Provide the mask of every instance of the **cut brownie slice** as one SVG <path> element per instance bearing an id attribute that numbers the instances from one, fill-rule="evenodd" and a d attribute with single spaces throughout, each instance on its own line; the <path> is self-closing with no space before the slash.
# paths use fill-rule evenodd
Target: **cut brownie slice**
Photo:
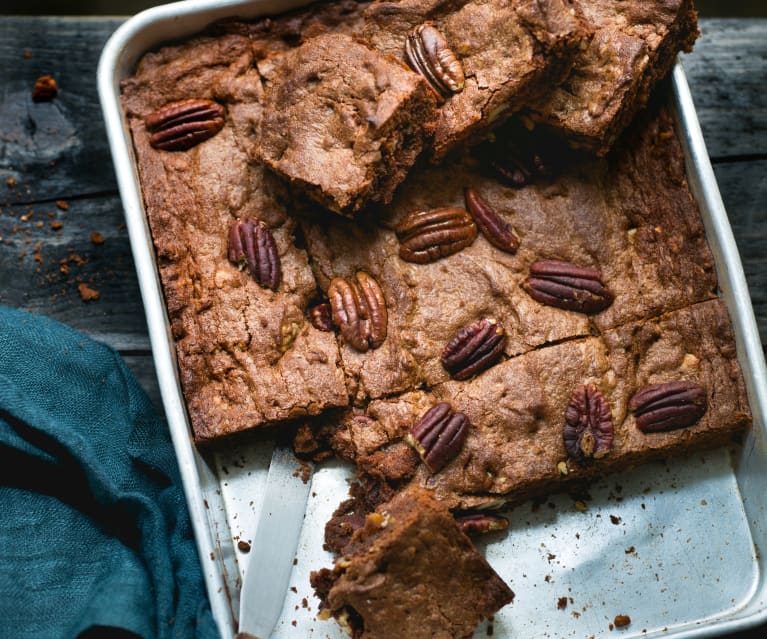
<path id="1" fill-rule="evenodd" d="M 389 639 L 393 637 L 462 639 L 471 637 L 479 623 L 513 600 L 514 594 L 475 548 L 467 536 L 461 531 L 447 508 L 433 499 L 428 491 L 415 488 L 402 492 L 367 516 L 365 525 L 354 533 L 342 556 L 337 559 L 333 570 L 325 569 L 312 574 L 312 583 L 325 611 L 336 618 L 355 639 Z"/>
<path id="2" fill-rule="evenodd" d="M 666 75 L 673 65 L 677 52 L 691 50 L 698 35 L 696 14 L 692 0 L 657 0 L 630 3 L 620 0 L 576 0 L 594 36 L 589 45 L 578 56 L 570 74 L 560 86 L 531 105 L 532 118 L 555 128 L 575 146 L 600 154 L 606 153 L 640 108 L 646 104 L 650 92 L 656 81 Z"/>
<path id="3" fill-rule="evenodd" d="M 324 206 L 340 213 L 350 214 L 358 210 L 368 201 L 389 201 L 396 187 L 405 176 L 422 149 L 423 141 L 434 116 L 435 100 L 425 81 L 396 61 L 384 57 L 346 35 L 326 34 L 308 40 L 298 48 L 262 61 L 258 67 L 266 79 L 263 117 L 259 123 L 255 155 L 277 173 L 299 187 Z"/>
<path id="4" fill-rule="evenodd" d="M 593 333 L 715 297 L 716 278 L 701 219 L 686 184 L 683 159 L 669 114 L 662 112 L 639 120 L 628 137 L 608 158 L 577 157 L 554 177 L 542 178 L 524 188 L 511 188 L 489 169 L 484 149 L 438 167 L 420 166 L 401 186 L 391 204 L 354 223 L 342 219 L 301 222 L 320 287 L 326 291 L 333 277 L 348 277 L 361 269 L 380 282 L 388 312 L 387 338 L 379 348 L 361 352 L 345 342 L 340 349 L 350 388 L 359 402 L 437 384 L 451 377 L 439 359 L 447 345 L 461 330 L 485 319 L 493 319 L 506 334 L 505 355 L 514 356 L 546 344 Z M 457 253 L 423 264 L 402 260 L 396 226 L 412 212 L 466 206 L 465 188 L 474 188 L 505 223 L 512 225 L 521 241 L 515 254 L 501 250 L 482 234 Z M 532 265 L 541 259 L 562 261 L 596 270 L 615 299 L 599 313 L 588 314 L 540 303 L 524 288 Z M 501 145 L 505 130 L 498 130 L 496 144 Z"/>
<path id="5" fill-rule="evenodd" d="M 440 35 L 444 46 L 438 54 L 444 62 L 446 50 L 458 61 L 455 91 L 444 91 L 445 100 L 440 110 L 433 142 L 434 157 L 438 160 L 463 141 L 475 141 L 510 114 L 520 109 L 524 103 L 546 92 L 567 73 L 584 34 L 577 11 L 568 0 L 485 0 L 472 2 L 443 0 L 397 0 L 373 3 L 365 12 L 362 36 L 375 48 L 404 61 L 408 59 L 406 44 L 410 35 L 409 48 L 423 45 L 427 50 Z M 411 65 L 427 76 L 435 76 L 428 62 L 414 63 L 411 55 Z M 431 31 L 427 33 L 415 31 L 425 23 Z"/>
<path id="6" fill-rule="evenodd" d="M 327 408 L 346 405 L 349 400 L 334 336 L 316 329 L 306 320 L 306 308 L 317 291 L 305 251 L 294 244 L 295 221 L 286 214 L 289 196 L 284 186 L 262 167 L 248 161 L 245 132 L 260 115 L 260 78 L 254 70 L 250 38 L 234 33 L 222 37 L 204 36 L 175 47 L 167 47 L 143 58 L 134 77 L 124 84 L 123 94 L 137 158 L 143 197 L 157 256 L 158 266 L 175 343 L 181 381 L 196 442 L 202 442 L 254 427 L 319 413 Z M 259 220 L 262 235 L 273 237 L 275 249 L 270 259 L 281 267 L 277 285 L 265 286 L 250 272 L 228 258 L 228 235 L 234 222 L 249 219 Z M 184 151 L 167 151 L 153 147 L 147 123 L 163 114 L 190 107 L 204 106 L 193 125 L 223 116 L 220 131 Z"/>
<path id="7" fill-rule="evenodd" d="M 423 463 L 413 464 L 413 482 L 427 487 L 453 510 L 493 507 L 561 489 L 570 482 L 592 478 L 677 453 L 724 444 L 750 424 L 750 415 L 726 307 L 718 300 L 710 300 L 650 320 L 626 324 L 601 336 L 576 339 L 536 350 L 501 363 L 472 381 L 440 384 L 429 393 L 418 391 L 397 398 L 370 402 L 365 415 L 349 419 L 336 436 L 336 448 L 369 475 L 400 485 L 405 481 L 401 468 L 392 476 L 389 461 L 398 451 L 411 426 L 434 404 L 445 401 L 466 415 L 471 425 L 462 448 L 439 472 L 432 473 Z M 654 388 L 655 406 L 663 409 L 650 418 L 645 409 L 651 404 L 634 399 L 640 389 Z M 567 424 L 589 424 L 590 434 L 578 433 L 577 447 L 568 447 Z M 659 430 L 664 410 L 681 419 L 673 430 Z M 685 393 L 675 392 L 673 384 L 687 385 Z M 593 386 L 585 398 L 584 386 Z"/>

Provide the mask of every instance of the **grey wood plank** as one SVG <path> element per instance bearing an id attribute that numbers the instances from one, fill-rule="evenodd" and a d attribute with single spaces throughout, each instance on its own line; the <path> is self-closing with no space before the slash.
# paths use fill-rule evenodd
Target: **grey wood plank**
<path id="1" fill-rule="evenodd" d="M 691 54 L 682 57 L 709 153 L 713 159 L 756 155 L 767 156 L 767 93 L 763 90 L 767 76 L 767 19 L 702 19 L 700 23 L 701 35 Z"/>
<path id="2" fill-rule="evenodd" d="M 716 177 L 742 261 L 752 300 L 755 315 L 761 338 L 763 344 L 767 344 L 767 159 L 759 161 L 723 163 L 714 165 Z"/>
<path id="3" fill-rule="evenodd" d="M 121 202 L 117 196 L 67 200 L 68 210 L 62 210 L 53 202 L 31 205 L 0 206 L 0 303 L 43 314 L 68 324 L 118 348 L 134 350 L 149 349 L 146 325 L 134 265 L 124 224 Z M 78 289 L 82 284 L 99 293 L 99 299 L 84 301 Z"/>
<path id="4" fill-rule="evenodd" d="M 0 91 L 0 203 L 26 202 L 114 191 L 116 186 L 96 89 L 96 69 L 101 50 L 109 35 L 122 23 L 122 19 L 38 18 L 1 18 L 0 23 L 0 67 L 2 71 Z M 34 103 L 31 92 L 37 78 L 47 74 L 52 75 L 59 87 L 58 97 L 49 102 Z M 7 188 L 8 180 L 16 186 Z"/>

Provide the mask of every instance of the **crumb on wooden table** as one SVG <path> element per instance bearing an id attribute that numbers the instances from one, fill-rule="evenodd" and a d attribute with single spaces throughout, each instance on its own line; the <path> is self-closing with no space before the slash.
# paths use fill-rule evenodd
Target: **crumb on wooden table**
<path id="1" fill-rule="evenodd" d="M 45 102 L 53 100 L 58 95 L 58 85 L 55 79 L 49 75 L 43 75 L 38 78 L 32 90 L 32 98 L 34 102 Z"/>

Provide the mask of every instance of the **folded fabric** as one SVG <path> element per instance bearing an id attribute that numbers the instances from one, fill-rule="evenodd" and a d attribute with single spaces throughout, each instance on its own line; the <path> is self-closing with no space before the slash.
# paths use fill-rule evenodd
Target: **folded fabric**
<path id="1" fill-rule="evenodd" d="M 77 637 L 126 637 L 133 633 L 145 639 L 182 638 L 212 639 L 220 637 L 210 610 L 168 427 L 116 352 L 57 322 L 0 306 L 0 569 L 0 637 L 7 639 L 73 639 Z"/>

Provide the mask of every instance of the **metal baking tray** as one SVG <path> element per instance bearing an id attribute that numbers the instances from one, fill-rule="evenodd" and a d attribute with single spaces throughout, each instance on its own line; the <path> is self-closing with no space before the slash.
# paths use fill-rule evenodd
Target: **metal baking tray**
<path id="1" fill-rule="evenodd" d="M 630 625 L 620 630 L 620 637 L 709 637 L 748 628 L 767 621 L 767 476 L 767 389 L 765 363 L 742 266 L 706 150 L 683 69 L 677 63 L 672 80 L 677 129 L 684 148 L 690 186 L 698 202 L 717 267 L 721 292 L 730 312 L 755 425 L 741 445 L 694 455 L 669 465 L 657 463 L 595 483 L 585 512 L 568 497 L 559 494 L 537 509 L 523 504 L 512 511 L 510 529 L 479 541 L 489 561 L 516 592 L 516 600 L 494 617 L 492 633 L 499 638 L 596 637 L 612 635 L 615 615 L 630 615 Z M 237 540 L 251 540 L 259 515 L 262 489 L 269 461 L 270 446 L 256 442 L 217 452 L 200 453 L 192 443 L 151 237 L 143 205 L 131 140 L 120 102 L 120 81 L 132 73 L 139 56 L 162 43 L 190 36 L 217 19 L 234 16 L 247 18 L 284 11 L 306 3 L 299 0 L 192 0 L 149 9 L 119 27 L 104 48 L 98 70 L 98 87 L 146 315 L 160 389 L 181 472 L 213 611 L 223 639 L 234 636 L 244 564 Z M 339 502 L 347 496 L 350 468 L 339 462 L 329 462 L 316 473 L 287 599 L 274 638 L 346 637 L 334 622 L 316 620 L 317 603 L 309 585 L 309 571 L 332 565 L 332 555 L 322 550 L 323 526 Z M 482 625 L 475 636 L 486 637 L 490 631 Z M 568 600 L 564 610 L 557 606 L 563 596 Z"/>

